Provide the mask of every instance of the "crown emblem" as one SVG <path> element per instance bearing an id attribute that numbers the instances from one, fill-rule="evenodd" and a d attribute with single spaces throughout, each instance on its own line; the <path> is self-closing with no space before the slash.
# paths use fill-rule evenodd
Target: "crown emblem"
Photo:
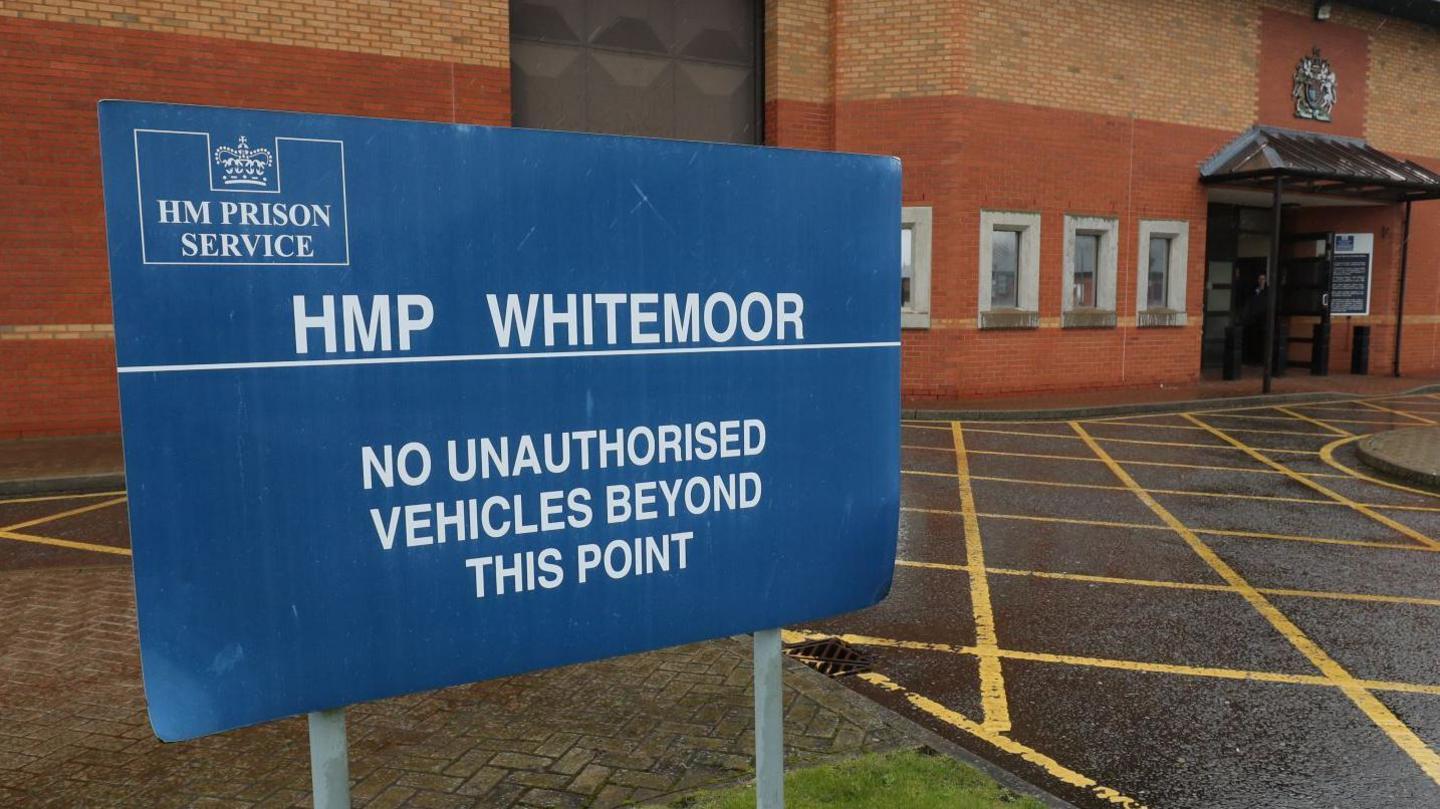
<path id="1" fill-rule="evenodd" d="M 241 135 L 235 147 L 222 146 L 215 149 L 214 157 L 215 163 L 223 168 L 224 174 L 222 180 L 224 185 L 243 185 L 264 186 L 266 182 L 265 172 L 273 163 L 272 153 L 266 148 L 250 148 L 246 137 Z"/>
<path id="2" fill-rule="evenodd" d="M 1294 74 L 1292 96 L 1295 102 L 1295 117 L 1305 119 L 1327 122 L 1332 121 L 1332 112 L 1337 99 L 1336 88 L 1336 76 L 1329 61 L 1322 57 L 1319 47 L 1314 47 L 1311 54 L 1301 59 Z"/>

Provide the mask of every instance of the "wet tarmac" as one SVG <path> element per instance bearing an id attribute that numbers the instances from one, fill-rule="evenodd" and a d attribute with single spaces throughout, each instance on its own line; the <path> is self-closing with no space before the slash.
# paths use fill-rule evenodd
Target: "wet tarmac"
<path id="1" fill-rule="evenodd" d="M 838 635 L 876 656 L 871 673 L 844 678 L 847 684 L 1081 807 L 1144 806 L 1171 809 L 1239 807 L 1440 807 L 1440 511 L 1440 495 L 1388 485 L 1357 461 L 1351 437 L 1440 419 L 1440 396 L 1403 396 L 1300 405 L 1060 422 L 908 422 L 902 430 L 902 539 L 891 598 L 876 608 L 790 631 L 788 638 Z"/>
<path id="2" fill-rule="evenodd" d="M 908 422 L 902 429 L 902 509 L 895 585 L 888 600 L 869 610 L 786 631 L 788 640 L 838 635 L 875 656 L 872 670 L 842 682 L 1081 807 L 1227 808 L 1440 807 L 1440 495 L 1383 482 L 1355 458 L 1353 437 L 1440 419 L 1440 396 L 1398 396 L 1314 404 L 1054 422 Z M 84 495 L 0 500 L 0 570 L 129 564 L 123 491 Z"/>

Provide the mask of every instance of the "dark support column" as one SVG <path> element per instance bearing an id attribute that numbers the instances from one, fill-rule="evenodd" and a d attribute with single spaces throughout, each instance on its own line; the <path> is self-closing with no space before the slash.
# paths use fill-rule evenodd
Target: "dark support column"
<path id="1" fill-rule="evenodd" d="M 1398 303 L 1397 308 L 1393 368 L 1393 377 L 1401 377 L 1401 359 L 1403 316 L 1406 286 L 1406 279 L 1408 264 L 1408 242 L 1410 234 L 1411 210 L 1412 201 L 1406 199 L 1402 235 L 1402 249 L 1400 265 Z"/>
<path id="2" fill-rule="evenodd" d="M 1282 208 L 1283 177 L 1277 177 L 1274 185 L 1272 215 L 1272 236 L 1269 261 L 1267 269 L 1267 295 L 1264 328 L 1263 376 L 1262 393 L 1271 393 L 1276 330 L 1276 301 L 1278 293 Z"/>

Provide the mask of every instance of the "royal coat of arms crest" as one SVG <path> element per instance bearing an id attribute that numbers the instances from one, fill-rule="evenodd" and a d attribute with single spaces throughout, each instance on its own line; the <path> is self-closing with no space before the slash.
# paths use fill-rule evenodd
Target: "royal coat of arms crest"
<path id="1" fill-rule="evenodd" d="M 1322 57 L 1318 47 L 1301 59 L 1296 69 L 1292 93 L 1295 103 L 1295 114 L 1296 118 L 1330 122 L 1336 98 L 1336 76 L 1329 62 Z"/>

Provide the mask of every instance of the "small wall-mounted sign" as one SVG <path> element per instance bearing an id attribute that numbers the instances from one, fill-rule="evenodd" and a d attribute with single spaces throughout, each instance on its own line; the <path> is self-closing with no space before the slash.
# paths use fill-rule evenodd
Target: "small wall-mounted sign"
<path id="1" fill-rule="evenodd" d="M 1297 118 L 1329 122 L 1336 99 L 1336 76 L 1328 60 L 1321 56 L 1320 49 L 1316 46 L 1311 54 L 1302 58 L 1296 68 L 1292 93 L 1295 103 L 1295 114 Z"/>
<path id="2" fill-rule="evenodd" d="M 1365 316 L 1369 314 L 1373 247 L 1373 233 L 1337 233 L 1335 237 L 1331 286 L 1331 314 L 1337 316 Z"/>

